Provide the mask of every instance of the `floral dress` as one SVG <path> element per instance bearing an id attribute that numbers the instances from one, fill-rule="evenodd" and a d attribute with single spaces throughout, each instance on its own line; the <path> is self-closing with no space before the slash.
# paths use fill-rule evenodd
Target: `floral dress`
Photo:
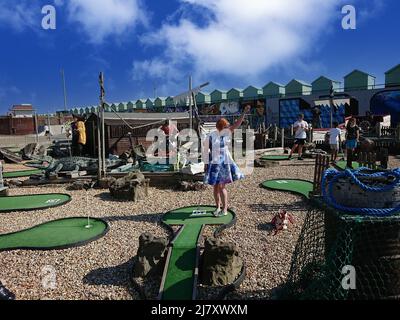
<path id="1" fill-rule="evenodd" d="M 229 147 L 231 140 L 229 136 L 220 135 L 220 132 L 212 132 L 209 137 L 209 150 L 210 148 L 208 168 L 204 178 L 204 183 L 211 185 L 225 184 L 229 184 L 235 181 L 239 180 L 244 179 L 244 176 L 237 165 L 234 161 L 230 152 Z"/>

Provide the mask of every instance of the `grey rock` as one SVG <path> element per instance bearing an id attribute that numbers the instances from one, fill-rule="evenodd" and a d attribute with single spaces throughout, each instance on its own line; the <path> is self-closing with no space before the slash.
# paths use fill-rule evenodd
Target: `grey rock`
<path id="1" fill-rule="evenodd" d="M 117 199 L 123 199 L 133 201 L 139 201 L 145 199 L 148 195 L 148 189 L 149 181 L 145 179 L 144 175 L 139 172 L 131 172 L 126 176 L 122 178 L 115 180 L 110 183 L 109 189 L 111 196 Z"/>
<path id="2" fill-rule="evenodd" d="M 133 277 L 136 278 L 150 276 L 161 276 L 164 268 L 169 241 L 167 238 L 159 237 L 155 237 L 149 233 L 145 233 L 140 236 L 139 241 L 139 247 L 137 252 L 136 261 L 133 272 Z"/>
<path id="3" fill-rule="evenodd" d="M 205 247 L 203 255 L 202 272 L 202 283 L 206 285 L 221 286 L 232 284 L 239 276 L 243 267 L 243 261 L 239 256 L 238 250 L 235 244 L 231 243 L 226 243 L 214 238 L 207 238 L 205 242 Z"/>

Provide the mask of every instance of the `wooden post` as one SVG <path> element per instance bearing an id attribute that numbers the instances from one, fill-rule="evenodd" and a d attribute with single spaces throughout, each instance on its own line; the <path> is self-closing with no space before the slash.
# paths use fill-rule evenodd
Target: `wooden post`
<path id="1" fill-rule="evenodd" d="M 383 126 L 381 122 L 378 122 L 376 125 L 377 134 L 379 138 L 382 136 L 382 126 Z"/>
<path id="2" fill-rule="evenodd" d="M 314 195 L 318 195 L 321 194 L 322 188 L 322 179 L 325 169 L 326 171 L 329 167 L 330 156 L 326 155 L 317 154 L 315 165 L 314 175 L 313 192 Z"/>

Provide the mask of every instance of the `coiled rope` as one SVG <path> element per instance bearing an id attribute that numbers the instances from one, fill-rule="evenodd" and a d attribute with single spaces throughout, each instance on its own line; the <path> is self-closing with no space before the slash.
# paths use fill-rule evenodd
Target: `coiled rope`
<path id="1" fill-rule="evenodd" d="M 399 186 L 400 186 L 400 168 L 389 171 L 374 173 L 363 173 L 366 171 L 373 171 L 367 168 L 360 168 L 353 171 L 348 169 L 343 172 L 340 172 L 335 169 L 329 169 L 325 171 L 322 180 L 322 196 L 329 205 L 341 211 L 355 213 L 363 215 L 380 216 L 389 216 L 394 214 L 400 212 L 400 204 L 394 208 L 360 208 L 348 207 L 337 203 L 333 196 L 333 188 L 335 183 L 341 178 L 349 178 L 358 186 L 365 191 L 377 193 L 390 191 Z M 369 186 L 360 181 L 359 177 L 390 177 L 395 178 L 391 184 L 381 187 L 377 187 Z M 327 182 L 329 179 L 328 188 L 326 188 Z"/>

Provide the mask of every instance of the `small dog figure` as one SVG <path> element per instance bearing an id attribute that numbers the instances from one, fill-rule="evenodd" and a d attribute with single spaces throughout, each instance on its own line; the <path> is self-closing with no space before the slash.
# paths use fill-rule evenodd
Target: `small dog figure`
<path id="1" fill-rule="evenodd" d="M 271 223 L 273 226 L 275 230 L 274 236 L 278 234 L 281 231 L 287 230 L 288 229 L 288 225 L 289 223 L 294 224 L 294 219 L 292 215 L 286 212 L 286 210 L 280 210 L 278 214 L 272 219 Z"/>

